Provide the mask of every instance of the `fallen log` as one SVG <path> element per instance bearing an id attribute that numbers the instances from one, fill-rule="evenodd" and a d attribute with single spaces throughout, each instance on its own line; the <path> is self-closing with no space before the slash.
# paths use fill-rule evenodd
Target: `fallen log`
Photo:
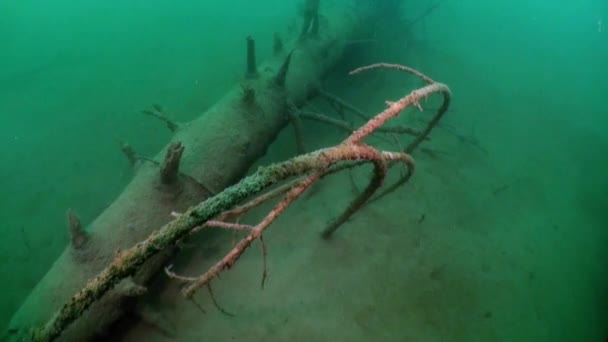
<path id="1" fill-rule="evenodd" d="M 116 200 L 85 229 L 80 223 L 73 211 L 69 211 L 70 231 L 74 233 L 72 241 L 33 290 L 13 317 L 4 336 L 11 340 L 31 340 L 33 331 L 43 325 L 64 307 L 66 302 L 126 249 L 145 239 L 154 231 L 171 220 L 171 213 L 175 211 L 183 212 L 240 180 L 255 161 L 265 154 L 267 148 L 288 121 L 289 102 L 301 106 L 315 93 L 315 85 L 338 61 L 358 22 L 353 9 L 344 4 L 334 7 L 320 7 L 333 20 L 318 22 L 319 14 L 306 13 L 313 18 L 308 32 L 304 30 L 289 44 L 275 49 L 275 56 L 265 64 L 256 67 L 253 39 L 247 39 L 248 53 L 246 74 L 242 82 L 227 93 L 219 102 L 198 118 L 190 122 L 174 125 L 163 119 L 175 134 L 170 143 L 151 160 L 138 160 L 135 176 Z M 147 291 L 145 286 L 150 277 L 160 271 L 173 251 L 169 248 L 158 253 L 138 267 L 137 271 L 112 288 L 60 330 L 49 332 L 39 340 L 87 341 L 94 338 L 124 314 L 130 302 Z M 135 162 L 136 155 L 130 150 L 130 162 Z"/>

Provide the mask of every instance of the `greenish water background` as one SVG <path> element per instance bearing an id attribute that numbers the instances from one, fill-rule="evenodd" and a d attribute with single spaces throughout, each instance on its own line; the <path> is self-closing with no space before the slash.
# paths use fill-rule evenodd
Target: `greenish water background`
<path id="1" fill-rule="evenodd" d="M 608 322 L 606 230 L 608 145 L 605 98 L 608 87 L 608 6 L 605 1 L 568 2 L 532 1 L 482 1 L 446 1 L 414 29 L 414 38 L 405 33 L 403 23 L 378 28 L 377 43 L 354 61 L 368 63 L 384 59 L 411 65 L 452 86 L 455 101 L 447 122 L 478 139 L 486 152 L 479 159 L 466 155 L 468 150 L 454 147 L 466 162 L 461 172 L 474 174 L 480 184 L 509 187 L 513 190 L 494 202 L 482 203 L 475 183 L 460 194 L 476 204 L 479 228 L 474 236 L 492 245 L 499 239 L 506 252 L 518 256 L 514 265 L 502 265 L 507 280 L 511 269 L 533 265 L 540 279 L 534 286 L 518 285 L 512 310 L 525 312 L 520 320 L 503 321 L 498 325 L 502 338 L 585 340 L 606 338 Z M 200 114 L 243 76 L 245 36 L 257 37 L 259 59 L 270 56 L 272 35 L 278 28 L 285 33 L 297 12 L 295 2 L 267 1 L 263 6 L 240 0 L 228 4 L 152 1 L 117 4 L 110 2 L 91 4 L 28 1 L 0 4 L 0 140 L 1 218 L 0 276 L 2 280 L 0 327 L 5 325 L 12 313 L 68 243 L 64 210 L 73 206 L 86 224 L 108 205 L 132 176 L 115 139 L 128 140 L 141 154 L 154 155 L 170 137 L 164 126 L 137 113 L 153 103 L 160 103 L 177 119 L 183 122 Z M 403 15 L 410 18 L 423 11 L 430 1 L 409 1 Z M 370 94 L 369 108 L 376 108 L 382 99 L 396 94 Z M 529 322 L 544 322 L 542 327 Z"/>

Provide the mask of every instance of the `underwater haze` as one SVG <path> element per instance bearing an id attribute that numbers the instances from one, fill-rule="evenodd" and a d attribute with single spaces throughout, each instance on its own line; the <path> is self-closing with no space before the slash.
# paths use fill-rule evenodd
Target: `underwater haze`
<path id="1" fill-rule="evenodd" d="M 415 154 L 416 172 L 405 186 L 357 212 L 328 244 L 317 233 L 367 186 L 370 168 L 337 175 L 312 188 L 265 233 L 269 274 L 263 291 L 259 286 L 263 260 L 256 245 L 214 284 L 215 299 L 209 299 L 205 290 L 196 295 L 205 313 L 179 294 L 179 283 L 160 272 L 152 287 L 156 295 L 142 299 L 153 308 L 155 319 L 127 317 L 106 333 L 108 339 L 159 341 L 238 340 L 253 341 L 604 341 L 608 336 L 608 110 L 608 2 L 604 0 L 571 1 L 381 0 L 320 0 L 320 30 L 342 20 L 339 8 L 359 14 L 353 35 L 338 37 L 348 41 L 345 51 L 321 82 L 325 89 L 369 114 L 383 111 L 386 101 L 393 101 L 422 85 L 403 73 L 383 71 L 352 77 L 347 71 L 378 61 L 408 65 L 451 87 L 453 101 L 441 122 Z M 158 103 L 175 122 L 186 123 L 203 115 L 244 79 L 246 37 L 255 37 L 258 65 L 273 57 L 273 35 L 278 32 L 287 41 L 300 30 L 304 1 L 148 1 L 118 2 L 0 1 L 0 220 L 0 280 L 0 328 L 4 331 L 15 313 L 70 243 L 65 212 L 71 207 L 86 227 L 113 203 L 137 174 L 121 151 L 121 143 L 128 142 L 139 155 L 152 158 L 171 140 L 172 132 L 161 122 L 140 112 Z M 185 275 L 200 274 L 232 248 L 233 234 L 196 239 L 191 259 L 176 262 Z M 309 151 L 342 143 L 346 132 L 318 122 L 303 121 L 303 143 Z M 298 155 L 293 127 L 287 125 L 252 170 Z M 418 125 L 442 102 L 432 99 L 421 102 L 424 112 L 408 108 L 396 123 Z M 312 98 L 302 108 L 359 124 L 319 98 Z M 387 136 L 367 141 L 371 145 L 392 151 L 410 138 Z M 262 218 L 271 207 L 262 207 L 246 219 L 251 224 Z"/>

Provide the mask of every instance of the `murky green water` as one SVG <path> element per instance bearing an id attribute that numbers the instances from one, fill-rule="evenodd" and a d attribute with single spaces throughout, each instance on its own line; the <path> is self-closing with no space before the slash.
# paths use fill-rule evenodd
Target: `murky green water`
<path id="1" fill-rule="evenodd" d="M 271 267 L 270 288 L 258 293 L 259 269 L 249 272 L 237 267 L 233 277 L 214 286 L 238 314 L 228 319 L 214 312 L 204 316 L 180 309 L 168 309 L 179 297 L 146 298 L 180 331 L 171 338 L 194 341 L 202 338 L 255 340 L 602 341 L 608 336 L 607 216 L 608 126 L 605 98 L 608 82 L 608 2 L 597 0 L 566 3 L 542 0 L 489 1 L 329 1 L 321 0 L 321 27 L 339 18 L 324 15 L 324 9 L 334 5 L 357 6 L 363 18 L 349 43 L 344 56 L 323 81 L 323 87 L 370 113 L 381 111 L 385 100 L 393 100 L 420 85 L 403 75 L 382 72 L 351 79 L 345 73 L 357 66 L 382 61 L 409 65 L 450 86 L 454 95 L 450 110 L 423 150 L 413 154 L 418 163 L 416 174 L 400 194 L 381 200 L 348 222 L 337 246 L 318 244 L 313 233 L 299 245 L 277 232 L 268 256 Z M 302 21 L 298 1 L 235 1 L 227 3 L 186 1 L 179 3 L 152 1 L 87 3 L 22 1 L 0 3 L 0 151 L 1 291 L 0 327 L 5 327 L 21 304 L 69 243 L 65 209 L 74 208 L 85 226 L 103 212 L 133 178 L 133 172 L 120 150 L 122 140 L 131 144 L 141 156 L 154 156 L 173 136 L 161 123 L 140 114 L 141 110 L 160 103 L 175 121 L 186 122 L 198 117 L 242 81 L 245 68 L 245 36 L 256 38 L 258 62 L 272 58 L 273 34 L 296 35 Z M 335 216 L 352 195 L 349 177 L 343 175 L 309 196 L 276 226 L 299 226 L 283 233 L 303 234 L 300 229 L 320 230 L 325 221 Z M 305 121 L 304 138 L 309 149 L 337 144 L 345 137 L 344 131 Z M 260 164 L 278 162 L 296 154 L 292 127 L 286 127 Z M 124 339 L 171 340 L 143 323 L 130 323 L 115 332 Z M 324 101 L 314 98 L 307 108 L 340 118 Z M 306 280 L 285 294 L 288 282 L 318 271 L 318 278 Z M 234 294 L 249 284 L 234 281 L 254 283 L 256 300 Z M 391 137 L 369 142 L 382 148 L 396 149 Z M 215 260 L 229 246 L 230 238 L 209 254 Z M 362 171 L 354 180 L 362 190 L 367 174 Z M 259 255 L 248 255 L 253 267 L 261 266 Z M 438 102 L 421 103 L 436 109 Z"/>

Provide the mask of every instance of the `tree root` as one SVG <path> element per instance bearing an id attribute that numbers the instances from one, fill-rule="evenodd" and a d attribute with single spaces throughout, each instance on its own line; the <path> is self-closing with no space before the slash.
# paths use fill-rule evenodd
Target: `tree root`
<path id="1" fill-rule="evenodd" d="M 428 85 L 412 92 L 398 101 L 389 103 L 389 107 L 377 115 L 353 133 L 339 145 L 298 156 L 287 161 L 263 168 L 214 196 L 193 207 L 150 235 L 147 239 L 117 254 L 114 259 L 100 274 L 90 281 L 77 293 L 42 327 L 34 332 L 32 338 L 36 341 L 50 341 L 55 339 L 88 308 L 123 279 L 135 274 L 142 264 L 158 253 L 177 244 L 180 240 L 189 235 L 196 228 L 207 224 L 213 226 L 217 218 L 228 217 L 231 209 L 251 196 L 294 176 L 305 176 L 291 183 L 283 198 L 266 216 L 260 223 L 250 229 L 248 235 L 235 245 L 229 253 L 200 277 L 187 279 L 189 284 L 181 292 L 190 299 L 199 288 L 209 286 L 211 281 L 223 271 L 231 268 L 248 247 L 257 239 L 261 240 L 264 232 L 284 210 L 313 184 L 328 174 L 340 171 L 353 165 L 343 166 L 344 162 L 369 163 L 374 164 L 374 173 L 371 181 L 365 191 L 352 202 L 331 228 L 324 231 L 323 236 L 328 237 L 345 221 L 367 201 L 383 183 L 389 163 L 402 162 L 408 166 L 410 176 L 413 171 L 413 161 L 407 152 L 390 152 L 380 151 L 363 143 L 363 139 L 381 127 L 387 121 L 396 116 L 407 107 L 412 105 L 419 106 L 419 101 L 435 93 L 443 93 L 444 102 L 438 113 L 412 146 L 412 150 L 425 138 L 441 117 L 449 105 L 450 91 L 446 85 L 434 82 L 418 72 L 409 71 L 427 81 Z M 369 69 L 392 66 L 384 64 L 377 64 L 353 71 L 354 74 Z M 285 188 L 280 188 L 269 195 L 263 195 L 263 201 L 284 192 Z M 267 276 L 264 270 L 263 283 Z M 251 204 L 246 208 L 250 208 L 255 205 Z M 262 245 L 264 256 L 266 251 Z M 262 202 L 254 200 L 258 204 Z"/>
<path id="2" fill-rule="evenodd" d="M 382 184 L 386 174 L 387 161 L 403 161 L 407 167 L 407 173 L 381 194 L 376 199 L 388 194 L 409 180 L 415 169 L 415 162 L 408 153 L 381 152 L 361 143 L 363 139 L 378 129 L 387 121 L 396 116 L 407 107 L 411 105 L 419 107 L 419 100 L 439 91 L 444 95 L 444 103 L 436 116 L 440 118 L 449 106 L 450 94 L 449 88 L 442 84 L 436 83 L 422 73 L 410 68 L 388 64 L 377 64 L 355 70 L 353 74 L 376 68 L 394 68 L 414 74 L 429 84 L 425 87 L 417 90 L 396 102 L 391 102 L 388 109 L 379 114 L 358 130 L 351 134 L 342 144 L 338 145 L 333 149 L 348 148 L 369 148 L 369 150 L 357 152 L 358 158 L 374 164 L 374 174 L 367 188 L 348 207 L 339 217 L 322 232 L 322 237 L 327 239 L 347 220 L 368 201 L 375 192 Z M 313 184 L 328 173 L 328 169 L 321 168 L 294 186 L 264 219 L 222 259 L 201 276 L 195 280 L 182 291 L 185 297 L 191 298 L 195 291 L 202 287 L 207 285 L 224 270 L 231 268 L 249 246 L 257 239 L 262 240 L 265 229 L 296 199 Z M 410 146 L 413 150 L 420 142 L 426 138 L 438 121 L 433 119 L 427 127 Z M 265 267 L 263 279 L 265 279 L 266 269 Z M 323 153 L 329 153 L 329 149 Z M 264 257 L 266 252 L 264 248 Z"/>

